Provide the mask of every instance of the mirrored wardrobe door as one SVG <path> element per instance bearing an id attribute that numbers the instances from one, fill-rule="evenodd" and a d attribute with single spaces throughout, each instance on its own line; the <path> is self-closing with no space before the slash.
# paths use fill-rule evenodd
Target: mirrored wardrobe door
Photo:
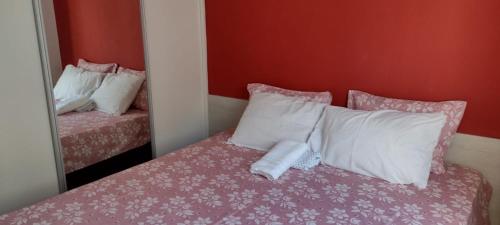
<path id="1" fill-rule="evenodd" d="M 47 82 L 47 89 L 52 90 L 55 127 L 54 131 L 56 136 L 62 163 L 61 167 L 69 190 L 152 159 L 150 116 L 148 97 L 148 77 L 145 69 L 144 50 L 142 36 L 140 0 L 51 0 L 49 4 L 45 4 L 42 9 L 44 44 L 47 49 L 45 56 L 45 63 L 52 82 Z"/>
<path id="2" fill-rule="evenodd" d="M 46 102 L 46 96 L 44 92 L 44 86 L 42 66 L 37 38 L 37 32 L 32 1 L 0 1 L 0 28 L 1 32 L 0 39 L 0 97 L 2 104 L 0 116 L 0 215 L 9 211 L 41 200 L 58 193 L 58 186 L 50 128 L 50 122 Z"/>

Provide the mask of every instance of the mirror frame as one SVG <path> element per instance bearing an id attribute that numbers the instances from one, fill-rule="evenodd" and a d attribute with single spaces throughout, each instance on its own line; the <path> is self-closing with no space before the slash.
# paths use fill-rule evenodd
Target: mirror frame
<path id="1" fill-rule="evenodd" d="M 54 150 L 54 154 L 58 179 L 59 193 L 65 192 L 67 189 L 66 178 L 64 170 L 64 164 L 63 157 L 61 149 L 61 143 L 58 135 L 57 118 L 55 110 L 55 103 L 52 88 L 53 84 L 52 77 L 50 71 L 50 67 L 48 62 L 49 58 L 49 54 L 47 44 L 46 35 L 46 31 L 43 18 L 44 14 L 42 6 L 43 0 L 32 0 L 33 4 L 32 3 L 35 16 L 35 22 L 36 26 L 38 43 L 43 74 L 42 74 L 44 82 L 47 107 L 48 107 L 51 132 L 52 139 Z"/>
<path id="2" fill-rule="evenodd" d="M 52 89 L 53 89 L 53 82 L 49 62 L 49 54 L 47 44 L 47 29 L 45 28 L 44 15 L 42 4 L 44 0 L 32 0 L 35 19 L 40 56 L 42 67 L 44 84 L 45 88 L 46 102 L 48 108 L 52 140 L 54 148 L 54 152 L 58 181 L 59 193 L 67 192 L 66 174 L 64 170 L 64 163 L 61 143 L 58 135 L 57 118 L 55 110 L 55 102 Z M 149 70 L 150 72 L 148 54 L 147 35 L 144 28 L 146 23 L 145 19 L 144 0 L 140 0 L 140 7 L 141 25 L 145 67 L 146 77 L 149 78 Z M 154 130 L 154 120 L 152 100 L 152 94 L 150 88 L 148 88 L 148 95 L 149 119 L 151 142 L 152 158 L 155 159 L 157 157 Z M 151 88 L 151 79 L 146 79 L 147 86 Z"/>

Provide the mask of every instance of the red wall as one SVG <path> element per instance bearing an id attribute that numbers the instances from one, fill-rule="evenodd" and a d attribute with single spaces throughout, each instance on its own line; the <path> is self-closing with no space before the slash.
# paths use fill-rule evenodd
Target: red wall
<path id="1" fill-rule="evenodd" d="M 250 82 L 260 82 L 298 90 L 329 90 L 334 94 L 334 105 L 346 105 L 347 89 L 357 89 L 380 95 L 400 98 L 437 101 L 456 99 L 469 101 L 460 132 L 500 138 L 500 0 L 421 0 L 417 1 L 383 0 L 376 1 L 370 0 L 344 1 L 320 0 L 309 1 L 299 0 L 254 0 L 248 1 L 218 0 L 206 2 L 208 49 L 209 94 L 243 98 L 248 98 L 244 86 Z"/>
<path id="2" fill-rule="evenodd" d="M 144 68 L 144 57 L 141 26 L 140 8 L 140 4 L 139 0 L 54 0 L 54 7 L 55 11 L 61 52 L 62 65 L 77 63 L 78 58 L 83 58 L 90 61 L 103 63 L 110 62 L 115 62 L 123 66 L 143 70 Z"/>

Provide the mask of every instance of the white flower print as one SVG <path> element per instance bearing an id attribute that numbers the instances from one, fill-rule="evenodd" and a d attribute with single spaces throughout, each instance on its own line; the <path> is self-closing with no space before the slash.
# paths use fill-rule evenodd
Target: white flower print
<path id="1" fill-rule="evenodd" d="M 306 182 L 302 181 L 297 181 L 292 184 L 292 185 L 288 187 L 288 192 L 294 193 L 296 195 L 305 197 L 305 198 L 314 200 L 319 198 L 319 194 L 312 188 L 308 186 Z"/>
<path id="2" fill-rule="evenodd" d="M 146 207 L 151 207 L 160 201 L 158 199 L 157 197 L 148 197 L 144 199 L 141 202 L 142 205 Z"/>
<path id="3" fill-rule="evenodd" d="M 449 198 L 453 199 L 451 201 L 451 206 L 457 208 L 463 209 L 467 211 L 470 209 L 466 206 L 472 205 L 472 203 L 466 196 L 454 194 Z"/>
<path id="4" fill-rule="evenodd" d="M 388 196 L 386 192 L 377 190 L 374 185 L 364 183 L 358 186 L 358 195 L 361 196 L 365 196 L 371 199 L 376 199 L 382 202 L 390 203 L 394 202 L 394 199 L 392 197 Z"/>
<path id="5" fill-rule="evenodd" d="M 473 184 L 480 182 L 481 178 L 481 177 L 476 174 L 471 172 L 467 172 L 463 177 L 464 177 L 464 181 L 468 183 L 475 183 Z"/>
<path id="6" fill-rule="evenodd" d="M 48 222 L 44 220 L 45 221 L 37 222 L 33 223 L 33 225 L 50 225 L 52 224 Z"/>
<path id="7" fill-rule="evenodd" d="M 261 205 L 263 206 L 254 207 L 255 213 L 249 213 L 247 218 L 248 220 L 252 220 L 255 224 L 276 225 L 281 225 L 282 223 L 278 221 L 280 217 L 276 215 L 271 213 L 270 207 Z"/>
<path id="8" fill-rule="evenodd" d="M 239 167 L 242 163 L 244 160 L 244 158 L 240 157 L 230 157 L 228 158 L 224 158 L 221 160 L 220 161 L 221 164 L 225 170 L 231 171 L 235 168 Z"/>
<path id="9" fill-rule="evenodd" d="M 400 109 L 402 108 L 402 104 L 394 101 L 391 99 L 385 99 L 380 106 L 376 107 L 379 109 Z M 372 104 L 376 104 L 375 102 Z"/>
<path id="10" fill-rule="evenodd" d="M 132 180 L 128 180 L 123 184 L 119 185 L 116 189 L 124 194 L 128 194 L 133 196 L 136 197 L 144 195 L 144 188 L 141 184 L 139 180 L 135 179 L 130 179 Z"/>
<path id="11" fill-rule="evenodd" d="M 141 222 L 137 223 L 140 225 L 150 224 L 148 225 L 164 225 L 167 223 L 164 223 L 163 218 L 164 220 L 164 215 L 154 214 L 156 215 L 148 216 L 147 215 L 146 222 L 147 223 Z"/>
<path id="12" fill-rule="evenodd" d="M 241 222 L 241 218 L 239 217 L 237 217 L 230 215 L 225 217 L 224 216 L 223 221 L 222 219 L 224 225 L 240 225 L 242 224 Z"/>
<path id="13" fill-rule="evenodd" d="M 313 181 L 321 184 L 325 184 L 329 183 L 329 180 L 325 175 L 317 173 L 314 173 L 312 181 L 313 179 Z"/>
<path id="14" fill-rule="evenodd" d="M 442 218 L 446 220 L 447 222 L 451 222 L 453 218 L 453 213 L 452 215 L 453 210 L 452 210 L 445 204 L 441 204 L 436 202 L 436 203 L 430 205 L 433 209 L 431 210 L 432 216 L 438 218 Z"/>
<path id="15" fill-rule="evenodd" d="M 211 188 L 204 188 L 199 191 L 199 193 L 195 193 L 192 197 L 193 200 L 195 200 L 200 203 L 203 203 L 208 206 L 213 207 L 222 206 L 222 202 L 220 200 L 220 196 L 215 193 L 215 189 Z"/>
<path id="16" fill-rule="evenodd" d="M 390 183 L 385 181 L 381 181 L 378 186 L 379 187 L 382 189 L 385 189 L 392 192 L 396 192 L 402 194 L 404 194 L 408 196 L 414 195 L 416 194 L 415 191 L 410 188 L 409 187 L 408 185 L 396 184 Z"/>
<path id="17" fill-rule="evenodd" d="M 169 203 L 164 203 L 160 209 L 165 210 L 169 213 L 175 213 L 176 216 L 178 216 L 186 218 L 189 216 L 193 215 L 193 210 L 191 210 L 191 204 L 190 204 L 186 202 L 184 197 L 177 196 L 169 199 Z"/>
<path id="18" fill-rule="evenodd" d="M 208 153 L 209 154 L 215 156 L 220 159 L 222 159 L 229 158 L 230 156 L 226 149 L 219 146 L 215 146 L 211 148 L 207 151 Z"/>
<path id="19" fill-rule="evenodd" d="M 357 205 L 351 207 L 352 208 L 351 212 L 356 213 L 366 218 L 370 218 L 372 220 L 382 222 L 386 224 L 391 222 L 391 220 L 388 216 L 384 215 L 385 211 L 385 210 L 378 208 L 375 207 L 370 201 L 362 199 L 358 199 L 353 202 Z"/>
<path id="20" fill-rule="evenodd" d="M 168 170 L 169 170 L 174 173 L 182 174 L 187 175 L 192 173 L 192 167 L 187 162 L 183 161 L 176 161 L 172 164 L 174 165 L 169 165 L 165 168 Z"/>
<path id="21" fill-rule="evenodd" d="M 148 182 L 153 185 L 155 185 L 163 189 L 173 188 L 171 187 L 173 187 L 172 183 L 173 181 L 169 174 L 165 172 L 164 172 L 157 174 L 152 177 L 148 178 L 147 181 Z"/>
<path id="22" fill-rule="evenodd" d="M 178 225 L 207 225 L 212 223 L 212 222 L 210 218 L 201 218 L 201 217 L 193 221 L 191 221 L 187 220 L 182 223 L 178 223 Z"/>
<path id="23" fill-rule="evenodd" d="M 364 95 L 360 96 L 360 97 L 355 100 L 357 100 L 357 104 L 361 105 L 359 106 L 366 105 L 370 105 L 372 104 L 368 103 L 368 96 Z"/>
<path id="24" fill-rule="evenodd" d="M 13 223 L 16 224 L 24 224 L 28 223 L 28 220 L 33 219 L 38 219 L 45 213 L 50 209 L 52 209 L 55 207 L 54 203 L 44 203 L 40 205 L 33 205 L 22 209 L 17 213 Z M 5 220 L 6 216 L 5 214 L 5 217 L 2 216 Z M 1 217 L 0 220 L 2 220 Z"/>
<path id="25" fill-rule="evenodd" d="M 402 208 L 400 206 L 396 206 L 390 209 L 392 211 L 396 214 L 393 215 L 396 217 L 400 217 L 402 222 L 405 224 L 416 225 L 422 225 L 422 220 L 424 220 L 424 217 L 420 214 L 421 208 L 414 204 L 408 204 L 406 202 Z"/>
<path id="26" fill-rule="evenodd" d="M 245 208 L 250 204 L 253 202 L 253 197 L 258 193 L 254 190 L 249 190 L 247 189 L 242 192 L 235 192 L 228 194 L 230 204 L 231 208 L 238 210 L 241 210 Z"/>
<path id="27" fill-rule="evenodd" d="M 20 213 L 21 214 L 15 215 L 17 216 L 13 219 L 11 224 L 21 225 L 22 224 L 27 224 L 28 220 L 28 217 Z M 24 209 L 23 210 L 24 212 Z"/>
<path id="28" fill-rule="evenodd" d="M 315 218 L 320 215 L 315 209 L 304 209 L 301 214 L 300 212 L 294 211 L 291 213 L 286 214 L 286 215 L 289 219 L 288 218 L 288 223 L 293 224 L 300 224 L 315 225 L 316 223 Z"/>
<path id="29" fill-rule="evenodd" d="M 349 196 L 350 195 L 349 192 L 350 188 L 348 185 L 344 184 L 336 184 L 334 188 L 330 185 L 328 185 L 323 188 L 324 192 L 333 202 L 344 203 Z"/>
<path id="30" fill-rule="evenodd" d="M 236 180 L 231 179 L 230 176 L 229 176 L 225 174 L 218 174 L 215 179 L 213 179 L 208 183 L 217 187 L 222 187 L 226 189 L 233 190 L 238 189 L 239 187 L 239 186 L 236 181 Z"/>
<path id="31" fill-rule="evenodd" d="M 276 188 L 272 188 L 272 189 L 268 191 L 268 193 L 263 195 L 262 198 L 263 201 L 268 202 L 271 204 L 275 205 L 277 204 L 282 207 L 285 208 L 289 209 L 293 208 L 297 206 L 292 200 L 289 196 L 285 196 L 282 191 L 282 190 Z"/>
<path id="32" fill-rule="evenodd" d="M 183 177 L 179 179 L 179 187 L 181 191 L 187 192 L 191 191 L 196 187 L 200 186 L 202 181 L 206 179 L 206 176 L 204 175 L 197 175 L 193 176 L 189 176 Z"/>
<path id="33" fill-rule="evenodd" d="M 330 174 L 331 174 L 335 176 L 344 177 L 349 177 L 350 175 L 347 171 L 340 169 L 328 167 L 318 167 L 315 169 L 323 173 Z"/>
<path id="34" fill-rule="evenodd" d="M 354 225 L 360 224 L 361 221 L 358 219 L 354 217 L 351 218 L 347 213 L 346 210 L 342 209 L 334 208 L 335 209 L 329 211 L 330 215 L 326 217 L 328 225 L 329 224 L 356 224 Z"/>
<path id="35" fill-rule="evenodd" d="M 448 186 L 449 189 L 455 191 L 467 192 L 466 191 L 466 186 L 461 180 L 455 179 L 449 179 L 451 180 L 447 180 Z"/>
<path id="36" fill-rule="evenodd" d="M 359 199 L 354 201 L 354 203 L 357 205 L 353 206 L 352 207 L 352 212 L 359 213 L 365 217 L 368 217 L 373 209 L 373 204 L 369 201 L 363 199 Z"/>
<path id="37" fill-rule="evenodd" d="M 292 177 L 293 171 L 291 171 L 289 170 L 280 176 L 279 179 L 273 181 L 273 183 L 278 184 L 284 184 L 288 182 L 289 182 Z M 268 180 L 262 176 L 258 175 L 252 175 L 255 177 L 263 180 L 264 181 Z M 258 159 L 254 160 L 257 161 Z"/>
<path id="38" fill-rule="evenodd" d="M 73 202 L 75 203 L 66 204 L 64 209 L 59 209 L 54 213 L 52 214 L 58 219 L 56 220 L 61 220 L 66 224 L 72 225 L 82 223 L 83 221 L 82 216 L 85 212 L 81 209 L 82 205 L 82 204 L 77 202 Z"/>
<path id="39" fill-rule="evenodd" d="M 407 107 L 405 111 L 412 112 L 414 113 L 420 111 L 422 109 L 423 105 L 417 102 L 413 102 L 413 103 L 407 105 Z"/>
<path id="40" fill-rule="evenodd" d="M 119 204 L 114 194 L 110 194 L 106 195 L 103 195 L 101 199 L 99 200 L 93 200 L 89 205 L 93 207 L 93 209 L 107 216 L 108 216 L 117 212 L 117 207 Z"/>
<path id="41" fill-rule="evenodd" d="M 361 195 L 367 196 L 371 196 L 376 194 L 377 190 L 373 185 L 364 183 L 358 186 L 358 194 Z M 373 198 L 372 196 L 371 198 Z"/>
<path id="42" fill-rule="evenodd" d="M 109 187 L 110 187 L 116 184 L 116 181 L 113 179 L 104 179 L 99 181 L 91 183 L 85 186 L 84 187 L 83 196 L 90 198 L 95 196 L 99 193 L 102 193 L 107 191 Z"/>
<path id="43" fill-rule="evenodd" d="M 374 208 L 373 212 L 372 213 L 372 218 L 374 221 L 381 222 L 384 224 L 388 224 L 392 223 L 392 219 L 386 215 L 385 214 L 385 210 L 378 208 Z"/>
<path id="44" fill-rule="evenodd" d="M 135 219 L 139 217 L 142 214 L 149 212 L 152 206 L 159 202 L 157 198 L 147 197 L 149 198 L 147 198 L 143 200 L 136 199 L 133 201 L 129 201 L 126 208 L 125 217 L 127 219 Z"/>
<path id="45" fill-rule="evenodd" d="M 215 161 L 211 159 L 209 155 L 200 155 L 193 161 L 194 165 L 200 166 L 202 167 L 211 168 L 215 167 Z"/>
<path id="46" fill-rule="evenodd" d="M 195 156 L 200 154 L 201 150 L 203 150 L 203 147 L 199 146 L 194 146 L 186 148 L 185 152 L 183 153 L 186 153 L 181 156 L 186 159 L 190 159 Z"/>
<path id="47" fill-rule="evenodd" d="M 443 192 L 438 183 L 434 181 L 430 180 L 427 187 L 424 191 L 424 194 L 430 197 L 439 198 L 441 198 L 442 192 Z"/>

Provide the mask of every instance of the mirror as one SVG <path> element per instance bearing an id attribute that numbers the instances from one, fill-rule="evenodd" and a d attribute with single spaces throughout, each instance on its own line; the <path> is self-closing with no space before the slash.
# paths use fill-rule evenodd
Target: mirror
<path id="1" fill-rule="evenodd" d="M 47 53 L 45 62 L 51 80 L 49 89 L 53 91 L 53 107 L 55 124 L 59 145 L 59 151 L 64 165 L 59 165 L 64 171 L 68 190 L 77 187 L 152 159 L 151 136 L 147 82 L 141 24 L 141 7 L 140 0 L 114 0 L 108 1 L 94 0 L 51 0 L 42 3 L 44 33 Z"/>

